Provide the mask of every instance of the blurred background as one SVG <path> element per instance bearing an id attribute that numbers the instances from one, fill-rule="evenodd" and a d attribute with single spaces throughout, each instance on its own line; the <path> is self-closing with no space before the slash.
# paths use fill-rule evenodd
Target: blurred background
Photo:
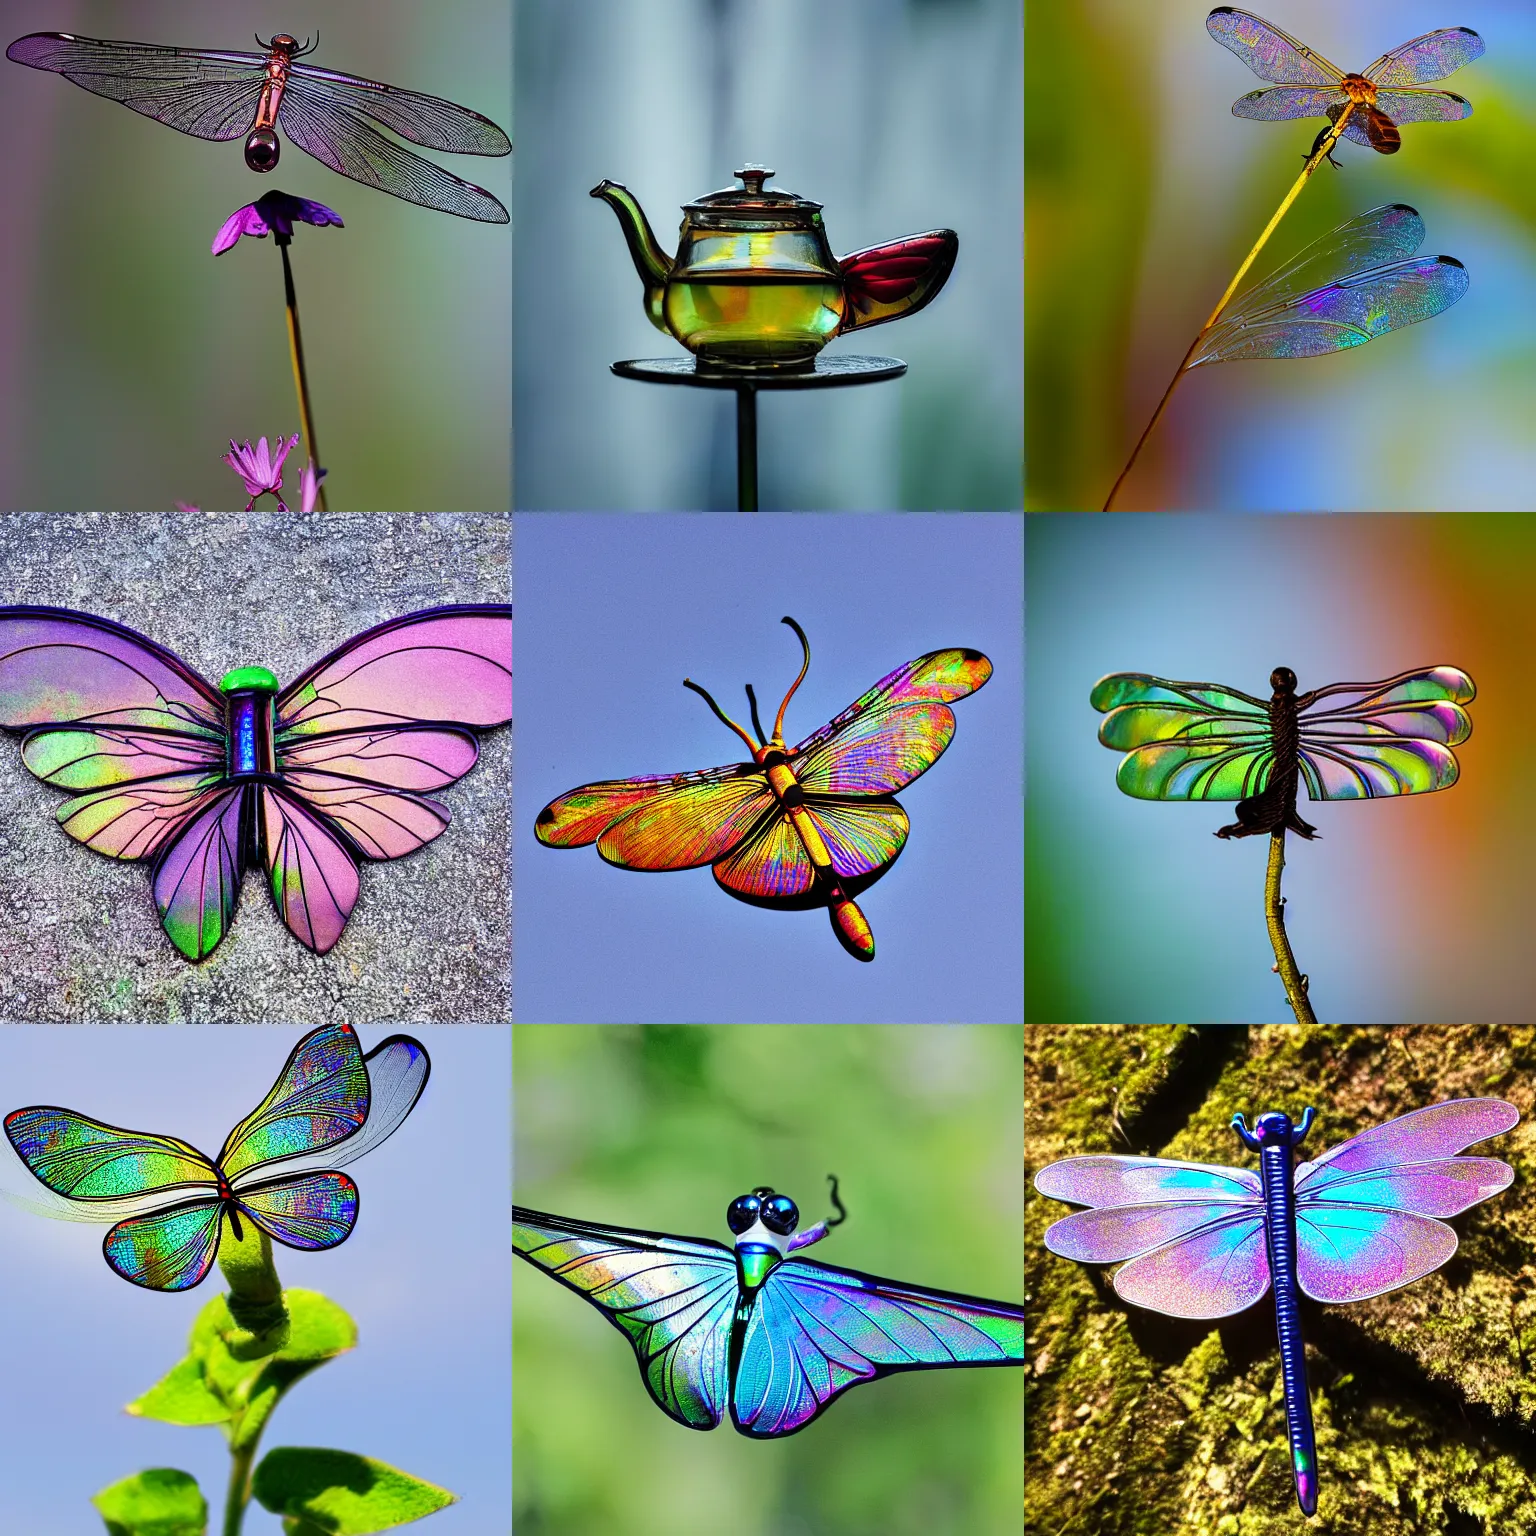
<path id="1" fill-rule="evenodd" d="M 826 1175 L 836 1173 L 849 1217 L 805 1257 L 911 1283 L 1013 1302 L 1020 1299 L 1022 1040 L 1018 1027 L 517 1028 L 514 1032 L 516 1201 L 546 1212 L 729 1243 L 724 1210 L 737 1195 L 765 1183 L 797 1200 L 804 1227 L 831 1214 Z M 1022 1496 L 1022 1371 L 1008 1368 L 908 1372 L 851 1389 L 799 1435 L 753 1443 L 726 1425 L 704 1434 L 672 1422 L 648 1398 L 630 1345 L 595 1309 L 528 1263 L 514 1265 L 513 1507 L 519 1536 L 586 1536 L 603 1529 L 644 1536 L 718 1530 L 738 1536 L 928 1536 L 939 1531 L 993 1532 L 1016 1528 Z"/>
<path id="2" fill-rule="evenodd" d="M 1338 153 L 1344 169 L 1319 168 L 1253 267 L 1259 279 L 1348 218 L 1385 202 L 1409 202 L 1428 227 L 1423 252 L 1455 255 L 1471 272 L 1470 292 L 1447 313 L 1342 356 L 1204 366 L 1185 377 L 1116 503 L 1116 509 L 1509 510 L 1533 506 L 1536 450 L 1529 428 L 1536 402 L 1536 206 L 1528 169 L 1536 149 L 1536 13 L 1522 0 L 1270 0 L 1256 10 L 1346 71 L 1360 70 L 1388 50 L 1437 27 L 1468 26 L 1483 35 L 1487 53 L 1440 84 L 1473 103 L 1473 116 L 1459 123 L 1406 125 L 1399 154 L 1388 157 L 1346 142 Z M 1275 123 L 1234 119 L 1231 103 L 1265 84 L 1206 32 L 1207 0 L 1085 0 L 1073 5 L 1027 0 L 1027 507 L 1048 510 L 1099 509 L 1187 346 L 1299 171 L 1323 119 Z"/>
<path id="3" fill-rule="evenodd" d="M 0 60 L 0 207 L 0 509 L 169 509 L 177 501 L 217 508 L 244 507 L 241 484 L 219 460 L 229 441 L 300 430 L 287 342 L 281 264 L 272 239 L 246 239 L 216 259 L 209 253 L 214 234 L 232 211 L 274 188 L 321 201 L 341 214 L 345 229 L 298 227 L 291 249 L 315 421 L 332 510 L 505 510 L 509 506 L 511 231 L 420 208 L 339 176 L 285 140 L 278 168 L 267 177 L 246 170 L 240 140 L 214 144 L 183 135 L 52 74 Z M 312 63 L 453 100 L 511 130 L 510 10 L 497 0 L 462 0 L 431 8 L 399 0 L 295 0 L 278 8 L 212 0 L 6 0 L 4 42 L 37 30 L 226 50 L 256 51 L 252 31 L 322 37 Z M 422 153 L 510 206 L 511 159 Z"/>
<path id="4" fill-rule="evenodd" d="M 1265 698 L 1272 668 L 1291 666 L 1302 690 L 1444 663 L 1466 670 L 1477 685 L 1471 739 L 1455 749 L 1462 777 L 1445 791 L 1358 802 L 1299 802 L 1319 839 L 1286 839 L 1286 927 L 1320 1019 L 1332 1023 L 1529 1022 L 1536 1014 L 1530 967 L 1530 877 L 1536 840 L 1529 808 L 1527 674 L 1536 639 L 1528 582 L 1536 557 L 1536 519 L 1509 516 L 1232 518 L 1216 514 L 1157 519 L 1037 517 L 1027 519 L 1027 1019 L 1042 1022 L 1277 1022 L 1292 1018 L 1273 966 L 1262 906 L 1268 839 L 1220 841 L 1211 834 L 1233 820 L 1232 803 L 1161 803 L 1128 798 L 1114 783 L 1120 754 L 1100 745 L 1089 691 L 1102 675 L 1123 670 L 1226 685 Z"/>
<path id="5" fill-rule="evenodd" d="M 514 519 L 518 686 L 514 742 L 514 1016 L 536 1022 L 1016 1022 L 1022 988 L 1022 515 L 726 515 L 519 515 Z M 955 702 L 956 734 L 940 761 L 898 795 L 911 820 L 910 836 L 894 867 L 858 899 L 875 931 L 877 959 L 864 965 L 837 944 L 825 909 L 791 912 L 760 909 L 725 895 L 708 869 L 648 874 L 608 866 L 593 848 L 549 849 L 534 838 L 535 816 L 554 797 L 593 780 L 703 769 L 741 760 L 746 749 L 681 682 L 692 677 L 734 718 L 745 719 L 744 684 L 753 682 L 767 727 L 799 668 L 802 652 L 783 615 L 799 621 L 812 645 L 812 667 L 786 712 L 785 740 L 801 742 L 904 662 L 945 646 L 972 646 L 991 658 L 995 674 L 977 693 Z"/>
<path id="6" fill-rule="evenodd" d="M 262 1446 L 324 1446 L 372 1456 L 453 1490 L 462 1501 L 433 1517 L 444 1536 L 502 1536 L 511 1526 L 506 1451 L 509 1430 L 508 1251 L 500 1213 L 506 1209 L 510 1030 L 412 1026 L 433 1062 L 424 1096 L 393 1137 L 348 1169 L 362 1192 L 354 1234 L 331 1252 L 306 1254 L 278 1247 L 275 1261 L 283 1285 L 318 1290 L 345 1309 L 358 1324 L 359 1345 L 293 1388 L 266 1431 Z M 116 1277 L 101 1257 L 105 1227 L 46 1219 L 1 1200 L 0 1371 L 16 1387 L 0 1407 L 0 1529 L 62 1536 L 101 1536 L 102 1520 L 88 1500 L 99 1489 L 146 1467 L 177 1467 L 195 1476 L 215 1512 L 222 1508 L 230 1461 L 220 1432 L 127 1416 L 122 1410 L 182 1358 L 193 1319 L 225 1285 L 216 1269 L 196 1290 L 175 1295 L 138 1289 Z M 1 1114 L 32 1104 L 61 1104 L 114 1124 L 180 1137 L 215 1156 L 229 1130 L 264 1097 L 303 1031 L 291 1026 L 75 1027 L 0 1026 Z M 277 1536 L 282 1522 L 253 1502 L 244 1521 L 247 1536 Z M 30 1176 L 4 1145 L 5 1187 L 29 1196 Z M 359 1032 L 366 1053 L 393 1031 L 377 1027 Z"/>
<path id="7" fill-rule="evenodd" d="M 733 172 L 750 160 L 775 168 L 775 185 L 824 204 L 826 230 L 836 255 L 940 226 L 959 232 L 959 260 L 945 289 L 923 313 L 833 342 L 827 353 L 894 354 L 911 365 L 905 379 L 854 388 L 766 394 L 759 407 L 762 507 L 1011 509 L 1020 505 L 1021 397 L 1021 18 L 1018 0 L 781 0 L 770 7 L 741 0 L 521 0 L 517 8 L 516 505 L 528 509 L 720 508 L 735 505 L 734 396 L 729 392 L 658 387 L 611 376 L 612 360 L 687 355 L 645 318 L 641 288 L 613 212 L 586 194 L 605 177 L 627 185 L 641 202 L 664 250 L 673 252 L 683 203 L 733 184 Z"/>

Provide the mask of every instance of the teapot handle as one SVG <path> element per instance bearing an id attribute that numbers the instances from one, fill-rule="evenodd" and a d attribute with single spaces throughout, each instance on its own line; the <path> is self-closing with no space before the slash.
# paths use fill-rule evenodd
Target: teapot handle
<path id="1" fill-rule="evenodd" d="M 932 300 L 943 287 L 953 269 L 958 249 L 958 235 L 942 228 L 854 252 L 839 260 L 847 300 L 846 315 L 840 332 L 872 326 L 917 312 Z"/>

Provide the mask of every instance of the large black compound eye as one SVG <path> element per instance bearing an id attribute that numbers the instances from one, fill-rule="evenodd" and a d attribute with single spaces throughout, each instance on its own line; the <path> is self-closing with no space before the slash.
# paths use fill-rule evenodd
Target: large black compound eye
<path id="1" fill-rule="evenodd" d="M 763 1223 L 770 1231 L 782 1236 L 787 1236 L 793 1232 L 798 1224 L 798 1210 L 795 1204 L 789 1197 L 778 1195 L 764 1203 L 761 1212 Z"/>
<path id="2" fill-rule="evenodd" d="M 1271 686 L 1273 690 L 1284 693 L 1294 693 L 1297 685 L 1297 676 L 1289 667 L 1280 667 L 1273 670 L 1271 676 Z"/>
<path id="3" fill-rule="evenodd" d="M 753 1226 L 757 1220 L 762 1203 L 756 1195 L 745 1195 L 734 1200 L 728 1209 L 726 1218 L 728 1226 L 733 1233 L 740 1235 Z"/>

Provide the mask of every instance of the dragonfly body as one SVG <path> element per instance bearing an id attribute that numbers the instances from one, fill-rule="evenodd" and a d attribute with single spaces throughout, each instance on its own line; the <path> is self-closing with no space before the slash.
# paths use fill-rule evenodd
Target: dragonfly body
<path id="1" fill-rule="evenodd" d="M 1218 837 L 1229 838 L 1268 833 L 1284 828 L 1311 840 L 1316 834 L 1316 828 L 1302 819 L 1296 809 L 1299 781 L 1300 740 L 1299 711 L 1313 700 L 1311 694 L 1298 698 L 1296 674 L 1283 666 L 1271 672 L 1272 695 L 1268 703 L 1273 758 L 1266 784 L 1259 793 L 1241 801 L 1236 808 L 1237 822 L 1215 832 Z"/>
<path id="2" fill-rule="evenodd" d="M 1251 1133 L 1239 1113 L 1231 1124 L 1246 1146 L 1260 1154 L 1260 1172 L 1208 1164 L 1115 1155 L 1074 1156 L 1045 1167 L 1033 1182 L 1043 1195 L 1084 1207 L 1050 1226 L 1044 1244 L 1054 1254 L 1088 1264 L 1117 1264 L 1115 1292 L 1129 1303 L 1183 1318 L 1220 1319 L 1245 1311 L 1273 1287 L 1294 1486 L 1299 1505 L 1310 1516 L 1318 1501 L 1318 1473 L 1297 1296 L 1343 1304 L 1384 1294 L 1419 1279 L 1448 1262 L 1459 1242 L 1446 1220 L 1508 1188 L 1514 1171 L 1500 1159 L 1456 1155 L 1517 1125 L 1520 1111 L 1500 1099 L 1464 1099 L 1432 1105 L 1367 1130 L 1293 1169 L 1293 1155 L 1314 1123 L 1310 1106 L 1297 1123 L 1278 1111 L 1259 1116 Z"/>

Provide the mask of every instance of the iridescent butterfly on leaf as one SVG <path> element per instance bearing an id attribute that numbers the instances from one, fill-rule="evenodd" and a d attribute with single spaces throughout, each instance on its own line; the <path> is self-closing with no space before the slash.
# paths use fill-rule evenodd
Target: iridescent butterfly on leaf
<path id="1" fill-rule="evenodd" d="M 723 712 L 707 692 L 689 679 L 684 681 L 745 744 L 752 760 L 701 771 L 590 783 L 563 794 L 539 812 L 534 830 L 541 844 L 558 849 L 596 844 L 601 859 L 620 868 L 648 871 L 684 870 L 710 865 L 721 890 L 743 902 L 779 910 L 827 908 L 836 938 L 851 956 L 869 962 L 876 953 L 872 930 L 854 898 L 889 871 L 906 842 L 910 822 L 892 793 L 926 772 L 946 749 L 956 729 L 949 703 L 978 690 L 993 673 L 989 659 L 974 649 L 954 648 L 931 652 L 896 669 L 825 726 L 791 749 L 783 737 L 784 711 L 809 670 L 810 652 L 806 634 L 792 618 L 784 618 L 803 646 L 803 665 L 780 705 L 771 735 L 763 732 L 753 688 L 746 687 L 756 739 Z"/>
<path id="2" fill-rule="evenodd" d="M 479 756 L 477 733 L 511 720 L 512 626 L 509 604 L 441 606 L 388 621 L 348 641 L 285 687 L 263 666 L 237 667 L 215 688 L 169 650 L 113 621 L 62 609 L 27 606 L 0 607 L 0 726 L 22 734 L 23 762 L 45 784 L 72 792 L 55 814 L 68 835 L 110 858 L 151 861 L 153 893 L 165 932 L 185 958 L 202 961 L 221 943 L 232 921 L 245 868 L 264 870 L 280 918 L 302 945 L 321 954 L 335 945 L 359 895 L 359 861 L 399 859 L 440 835 L 452 819 L 446 806 L 428 795 L 468 774 Z"/>
<path id="3" fill-rule="evenodd" d="M 833 1178 L 831 1200 L 839 1215 L 798 1233 L 799 1212 L 793 1200 L 764 1186 L 734 1200 L 726 1212 L 735 1245 L 605 1225 L 514 1206 L 513 1251 L 595 1306 L 631 1342 L 645 1387 L 658 1407 L 685 1427 L 708 1431 L 729 1418 L 738 1432 L 756 1439 L 783 1437 L 805 1428 L 849 1387 L 899 1371 L 1023 1364 L 1023 1307 L 894 1281 L 788 1256 L 824 1238 L 845 1216 Z"/>
<path id="4" fill-rule="evenodd" d="M 23 1164 L 54 1198 L 34 1207 L 44 1214 L 75 1221 L 113 1223 L 102 1244 L 106 1262 L 120 1277 L 146 1289 L 173 1292 L 201 1283 L 216 1258 L 225 1221 L 237 1243 L 243 1240 L 242 1219 L 287 1247 L 308 1251 L 331 1249 L 347 1239 L 356 1221 L 360 1196 L 354 1180 L 336 1170 L 384 1142 L 412 1111 L 427 1083 L 431 1064 L 422 1044 L 405 1035 L 390 1036 L 365 1056 L 351 1025 L 326 1025 L 302 1037 L 264 1101 L 230 1132 L 215 1160 L 176 1137 L 129 1131 L 56 1106 L 30 1106 L 5 1115 L 4 1134 Z"/>

